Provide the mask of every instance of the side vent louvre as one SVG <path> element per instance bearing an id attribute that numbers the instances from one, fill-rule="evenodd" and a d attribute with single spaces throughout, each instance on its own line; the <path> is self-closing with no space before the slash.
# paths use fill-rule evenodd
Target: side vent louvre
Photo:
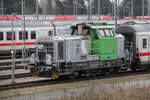
<path id="1" fill-rule="evenodd" d="M 63 60 L 64 58 L 64 46 L 63 42 L 58 42 L 58 58 L 59 60 Z"/>

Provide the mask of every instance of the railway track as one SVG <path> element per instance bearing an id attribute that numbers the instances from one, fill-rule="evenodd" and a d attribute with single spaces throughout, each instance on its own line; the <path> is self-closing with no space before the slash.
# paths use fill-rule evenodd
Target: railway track
<path id="1" fill-rule="evenodd" d="M 15 78 L 30 77 L 32 76 L 31 73 L 22 73 L 20 74 L 15 74 Z M 11 79 L 12 76 L 10 75 L 0 75 L 0 81 L 6 80 L 7 79 Z"/>
<path id="2" fill-rule="evenodd" d="M 1 58 L 0 63 L 0 67 L 3 66 L 8 66 L 12 64 L 12 59 L 4 59 L 2 60 Z M 22 59 L 15 59 L 15 64 L 21 64 L 22 63 Z"/>
<path id="3" fill-rule="evenodd" d="M 9 67 L 5 66 L 0 66 L 0 71 L 9 70 L 13 69 L 12 68 L 12 66 L 7 66 Z M 22 66 L 16 66 L 15 69 L 24 69 L 24 67 Z"/>
<path id="4" fill-rule="evenodd" d="M 0 55 L 0 60 L 11 59 L 13 57 L 10 55 L 7 56 L 3 55 L 1 57 Z M 22 55 L 16 55 L 15 58 L 17 58 L 17 59 L 22 57 L 20 56 Z"/>
<path id="5" fill-rule="evenodd" d="M 23 88 L 27 88 L 39 86 L 50 85 L 56 84 L 67 83 L 76 82 L 80 82 L 90 80 L 104 79 L 109 78 L 107 79 L 112 78 L 114 78 L 121 77 L 137 75 L 150 74 L 150 72 L 146 72 L 142 71 L 144 72 L 126 72 L 115 74 L 109 75 L 105 75 L 94 77 L 83 77 L 76 79 L 68 80 L 70 79 L 57 79 L 53 80 L 49 79 L 40 81 L 28 82 L 21 83 L 17 83 L 5 85 L 0 85 L 0 91 L 9 90 Z"/>

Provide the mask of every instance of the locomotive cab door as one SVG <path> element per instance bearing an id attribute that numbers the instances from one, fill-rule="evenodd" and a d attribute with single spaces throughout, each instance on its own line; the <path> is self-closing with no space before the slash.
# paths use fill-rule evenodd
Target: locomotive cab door
<path id="1" fill-rule="evenodd" d="M 141 35 L 141 39 L 139 40 L 141 40 L 140 44 L 140 48 L 141 48 L 139 52 L 139 56 L 140 56 L 141 63 L 147 63 L 149 60 L 149 44 L 148 46 L 149 42 L 149 35 Z"/>

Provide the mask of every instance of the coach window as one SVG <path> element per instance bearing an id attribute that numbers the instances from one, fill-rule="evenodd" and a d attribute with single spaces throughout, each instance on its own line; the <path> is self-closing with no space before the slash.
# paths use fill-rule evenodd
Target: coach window
<path id="1" fill-rule="evenodd" d="M 143 48 L 146 49 L 147 47 L 147 39 L 145 38 L 143 38 Z"/>
<path id="2" fill-rule="evenodd" d="M 0 40 L 3 40 L 3 32 L 0 32 Z"/>
<path id="3" fill-rule="evenodd" d="M 28 39 L 28 32 L 26 30 L 24 37 L 26 39 Z"/>
<path id="4" fill-rule="evenodd" d="M 36 31 L 31 31 L 31 39 L 36 39 Z"/>
<path id="5" fill-rule="evenodd" d="M 11 32 L 7 32 L 7 40 L 12 40 L 12 32 L 10 31 Z M 15 32 L 13 32 L 14 33 L 13 36 L 14 41 L 15 39 Z"/>
<path id="6" fill-rule="evenodd" d="M 22 38 L 23 36 L 23 32 L 21 31 L 19 31 L 19 40 L 20 40 L 24 39 Z"/>
<path id="7" fill-rule="evenodd" d="M 19 40 L 26 39 L 28 39 L 28 32 L 26 31 L 24 35 L 23 32 L 24 31 L 19 31 Z M 23 39 L 23 37 L 24 37 L 24 38 Z"/>

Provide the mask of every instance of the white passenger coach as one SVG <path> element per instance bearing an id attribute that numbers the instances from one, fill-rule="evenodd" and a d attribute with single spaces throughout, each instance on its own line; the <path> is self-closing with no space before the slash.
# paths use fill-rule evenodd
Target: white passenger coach
<path id="1" fill-rule="evenodd" d="M 52 35 L 58 35 L 68 33 L 69 35 L 71 29 L 70 28 L 70 23 L 65 23 L 67 24 L 62 23 L 58 23 L 42 22 L 26 22 L 25 25 L 25 32 L 23 36 L 24 29 L 23 26 L 23 22 L 19 21 L 14 21 L 14 24 L 12 28 L 12 23 L 11 21 L 1 21 L 0 24 L 0 55 L 3 55 L 10 54 L 10 52 L 12 49 L 12 45 L 15 45 L 14 46 L 18 54 L 21 50 L 22 50 L 24 41 L 25 39 L 25 46 L 27 49 L 32 48 L 34 48 L 36 44 L 36 40 L 38 37 Z M 12 43 L 12 29 L 13 27 L 14 29 L 14 44 L 13 44 Z"/>
<path id="2" fill-rule="evenodd" d="M 120 26 L 117 30 L 117 32 L 123 34 L 121 35 L 125 36 L 125 42 L 127 46 L 125 47 L 127 48 L 130 55 L 129 55 L 131 59 L 129 59 L 133 62 L 131 62 L 134 67 L 138 67 L 142 65 L 144 65 L 144 66 L 141 67 L 148 67 L 150 63 L 150 24 L 136 24 L 134 25 L 126 25 Z M 145 65 L 146 63 L 148 66 Z"/>

